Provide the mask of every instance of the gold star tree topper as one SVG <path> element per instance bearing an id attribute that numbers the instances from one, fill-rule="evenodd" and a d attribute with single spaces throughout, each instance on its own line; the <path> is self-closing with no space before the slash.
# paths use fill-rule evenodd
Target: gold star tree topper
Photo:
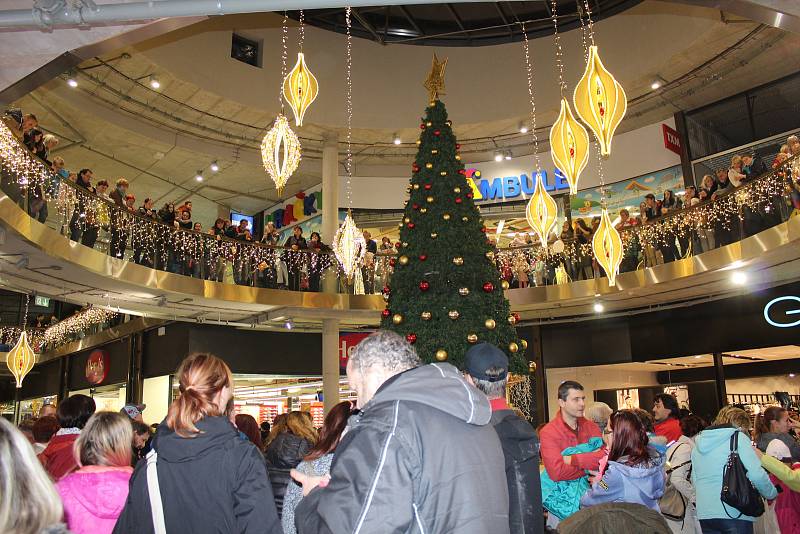
<path id="1" fill-rule="evenodd" d="M 433 57 L 431 70 L 423 85 L 428 90 L 429 96 L 429 100 L 433 102 L 438 99 L 439 96 L 445 94 L 445 83 L 444 79 L 447 62 L 447 58 L 440 62 L 434 52 Z"/>

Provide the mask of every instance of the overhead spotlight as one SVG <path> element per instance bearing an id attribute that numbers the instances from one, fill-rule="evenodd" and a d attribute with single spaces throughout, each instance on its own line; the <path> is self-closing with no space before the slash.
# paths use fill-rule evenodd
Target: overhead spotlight
<path id="1" fill-rule="evenodd" d="M 149 83 L 152 89 L 159 89 L 161 86 L 160 82 L 154 77 L 152 75 L 149 80 Z"/>
<path id="2" fill-rule="evenodd" d="M 215 173 L 219 171 L 219 166 L 216 160 L 213 160 L 210 166 L 210 170 Z"/>
<path id="3" fill-rule="evenodd" d="M 403 142 L 402 141 L 397 134 L 393 134 L 393 142 L 395 145 L 399 145 Z"/>
<path id="4" fill-rule="evenodd" d="M 593 306 L 593 309 L 595 313 L 601 313 L 604 311 L 604 307 L 602 303 L 598 302 L 595 302 Z"/>
<path id="5" fill-rule="evenodd" d="M 78 82 L 73 77 L 69 77 L 66 82 L 70 87 L 75 88 L 78 86 Z"/>
<path id="6" fill-rule="evenodd" d="M 735 271 L 731 276 L 731 280 L 734 284 L 739 285 L 743 285 L 747 282 L 748 278 L 746 273 L 742 271 Z"/>
<path id="7" fill-rule="evenodd" d="M 503 160 L 503 156 L 504 157 L 502 152 L 495 152 L 494 156 L 494 160 L 497 162 L 499 162 Z"/>
<path id="8" fill-rule="evenodd" d="M 202 182 L 204 178 L 203 177 L 202 171 L 198 170 L 195 176 L 195 180 L 198 182 Z"/>
<path id="9" fill-rule="evenodd" d="M 529 130 L 526 124 L 524 123 L 520 123 L 519 127 L 519 131 L 521 134 L 525 134 L 528 133 Z"/>
<path id="10" fill-rule="evenodd" d="M 505 152 L 504 157 L 505 160 L 511 160 L 513 156 L 511 151 L 510 150 Z"/>
<path id="11" fill-rule="evenodd" d="M 661 82 L 659 81 L 655 81 L 651 83 L 651 88 L 652 90 L 656 90 L 660 88 L 661 86 Z"/>

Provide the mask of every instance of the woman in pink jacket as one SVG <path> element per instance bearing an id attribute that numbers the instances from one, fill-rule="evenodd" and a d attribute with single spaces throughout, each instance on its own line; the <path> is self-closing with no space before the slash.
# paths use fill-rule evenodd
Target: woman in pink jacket
<path id="1" fill-rule="evenodd" d="M 132 427 L 129 418 L 117 412 L 97 412 L 89 421 L 75 444 L 75 454 L 80 469 L 58 481 L 57 488 L 63 502 L 65 519 L 69 530 L 75 534 L 111 534 L 128 496 L 129 480 L 132 474 L 131 461 Z"/>

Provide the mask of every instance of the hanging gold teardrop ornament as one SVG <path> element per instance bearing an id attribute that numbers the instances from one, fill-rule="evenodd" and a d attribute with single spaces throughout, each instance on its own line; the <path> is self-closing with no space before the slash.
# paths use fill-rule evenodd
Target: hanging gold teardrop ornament
<path id="1" fill-rule="evenodd" d="M 575 118 L 566 98 L 562 98 L 560 111 L 557 119 L 550 130 L 550 137 L 551 155 L 558 169 L 560 169 L 570 187 L 570 194 L 577 194 L 578 188 L 578 181 L 580 174 L 585 168 L 588 162 L 589 152 L 589 137 L 587 131 Z"/>
<path id="2" fill-rule="evenodd" d="M 317 97 L 319 90 L 319 86 L 317 80 L 306 65 L 304 55 L 301 51 L 298 55 L 297 63 L 284 80 L 283 85 L 283 95 L 294 112 L 296 126 L 302 126 L 305 112 Z"/>
<path id="3" fill-rule="evenodd" d="M 543 248 L 547 247 L 547 238 L 555 225 L 558 210 L 556 202 L 547 191 L 542 181 L 542 174 L 537 172 L 536 184 L 534 192 L 527 205 L 526 212 L 526 217 L 529 224 L 539 237 Z"/>
<path id="4" fill-rule="evenodd" d="M 587 64 L 583 76 L 576 86 L 573 95 L 573 102 L 576 112 L 581 119 L 594 133 L 600 145 L 601 155 L 608 157 L 611 152 L 611 144 L 614 133 L 626 113 L 627 107 L 627 99 L 626 94 L 622 86 L 604 66 L 599 56 L 597 46 L 590 46 Z"/>
<path id="5" fill-rule="evenodd" d="M 623 254 L 623 244 L 619 233 L 612 224 L 607 208 L 603 207 L 601 213 L 600 224 L 596 231 L 592 241 L 593 252 L 598 263 L 605 271 L 608 277 L 610 286 L 615 286 L 616 278 Z"/>
<path id="6" fill-rule="evenodd" d="M 7 355 L 7 366 L 16 380 L 16 387 L 21 389 L 24 378 L 32 369 L 35 363 L 35 353 L 28 341 L 27 333 L 23 330 L 16 344 Z"/>
<path id="7" fill-rule="evenodd" d="M 262 162 L 267 173 L 274 182 L 279 196 L 281 196 L 285 185 L 299 165 L 301 158 L 301 145 L 298 137 L 291 129 L 287 118 L 280 113 L 276 118 L 273 126 L 264 137 L 261 144 L 261 150 Z"/>

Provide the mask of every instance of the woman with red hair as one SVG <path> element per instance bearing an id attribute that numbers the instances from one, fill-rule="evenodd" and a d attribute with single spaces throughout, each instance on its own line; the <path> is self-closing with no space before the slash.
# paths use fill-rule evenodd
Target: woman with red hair
<path id="1" fill-rule="evenodd" d="M 601 468 L 601 472 L 590 489 L 581 499 L 581 506 L 586 507 L 609 502 L 623 502 L 641 504 L 659 512 L 658 499 L 663 495 L 665 486 L 664 457 L 650 446 L 646 429 L 637 415 L 631 410 L 622 410 L 612 415 L 604 432 L 608 440 L 609 455 L 607 465 Z"/>

